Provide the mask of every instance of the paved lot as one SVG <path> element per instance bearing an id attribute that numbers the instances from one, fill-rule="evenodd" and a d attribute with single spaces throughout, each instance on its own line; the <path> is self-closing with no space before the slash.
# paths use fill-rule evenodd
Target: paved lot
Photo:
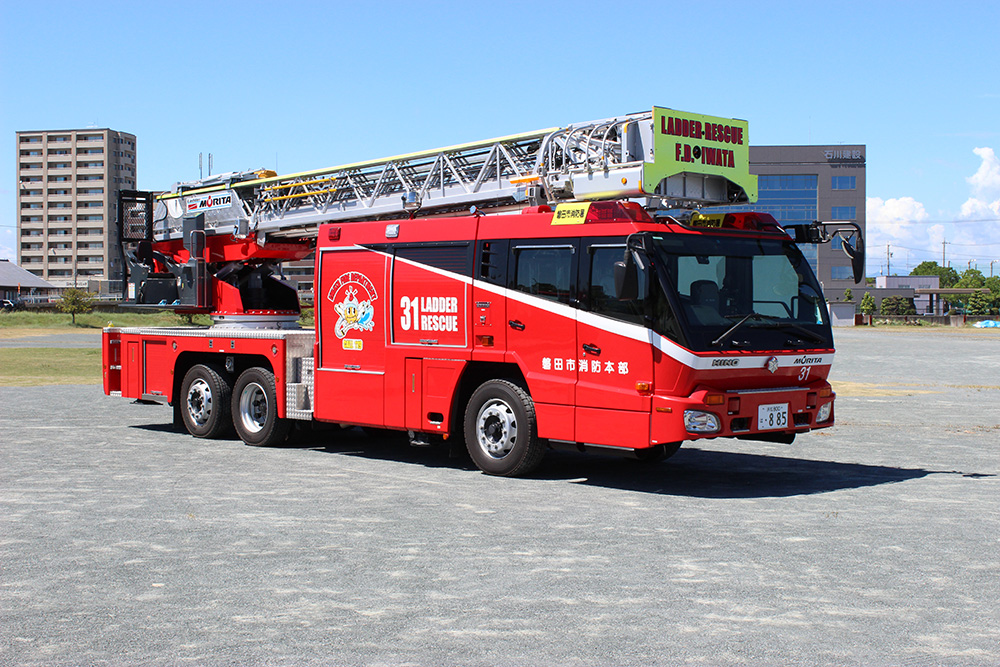
<path id="1" fill-rule="evenodd" d="M 171 430 L 169 409 L 104 397 L 95 386 L 0 390 L 0 664 L 584 665 L 998 665 L 1000 656 L 1000 332 L 838 330 L 838 427 L 801 437 L 791 446 L 716 440 L 685 448 L 669 462 L 652 467 L 612 458 L 556 452 L 533 479 L 492 479 L 438 450 L 413 449 L 343 430 L 290 449 L 253 449 L 233 440 L 205 442 Z"/>

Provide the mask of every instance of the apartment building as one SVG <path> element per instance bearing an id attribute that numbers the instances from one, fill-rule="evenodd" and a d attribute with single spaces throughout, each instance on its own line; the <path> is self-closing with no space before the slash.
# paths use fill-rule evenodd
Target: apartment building
<path id="1" fill-rule="evenodd" d="M 103 292 L 116 291 L 115 281 L 121 281 L 123 267 L 118 242 L 115 221 L 118 191 L 136 188 L 136 136 L 109 129 L 52 130 L 17 132 L 18 222 L 18 263 L 22 268 L 60 288 L 77 286 Z"/>

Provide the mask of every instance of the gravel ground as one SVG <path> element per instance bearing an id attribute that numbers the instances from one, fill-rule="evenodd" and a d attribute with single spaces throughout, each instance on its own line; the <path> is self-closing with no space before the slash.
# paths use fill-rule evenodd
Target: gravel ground
<path id="1" fill-rule="evenodd" d="M 554 451 L 531 479 L 492 479 L 440 449 L 418 449 L 351 430 L 318 433 L 295 446 L 257 450 L 234 440 L 203 441 L 172 430 L 170 409 L 105 397 L 97 385 L 0 389 L 0 665 L 18 665 L 999 665 L 1000 660 L 1000 333 L 849 329 L 837 332 L 837 427 L 800 437 L 792 446 L 718 439 L 685 446 L 671 461 L 652 466 L 615 458 Z"/>

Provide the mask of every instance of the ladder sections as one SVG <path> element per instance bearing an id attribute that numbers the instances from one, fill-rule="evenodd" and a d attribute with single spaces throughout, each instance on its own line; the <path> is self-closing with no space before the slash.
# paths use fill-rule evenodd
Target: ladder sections
<path id="1" fill-rule="evenodd" d="M 669 185 L 666 180 L 653 191 L 643 185 L 643 167 L 656 161 L 654 146 L 656 109 L 650 111 L 364 162 L 282 176 L 267 172 L 245 172 L 220 175 L 200 181 L 176 184 L 174 192 L 160 197 L 155 212 L 154 232 L 157 239 L 180 238 L 184 217 L 204 213 L 206 234 L 232 234 L 241 239 L 262 232 L 268 237 L 301 237 L 314 235 L 320 222 L 400 217 L 418 211 L 423 215 L 468 210 L 470 206 L 487 209 L 569 201 L 651 196 L 717 203 L 727 190 L 704 175 L 692 180 L 693 188 L 685 180 Z"/>

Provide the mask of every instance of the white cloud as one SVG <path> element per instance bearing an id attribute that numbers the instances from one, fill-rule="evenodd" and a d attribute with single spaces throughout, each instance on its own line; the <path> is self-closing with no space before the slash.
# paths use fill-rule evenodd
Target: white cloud
<path id="1" fill-rule="evenodd" d="M 946 253 L 948 263 L 962 269 L 974 262 L 1000 257 L 1000 224 L 993 224 L 988 221 L 1000 219 L 1000 158 L 992 147 L 978 147 L 973 152 L 981 161 L 976 173 L 966 179 L 970 187 L 970 197 L 962 204 L 954 203 L 952 213 L 940 212 L 941 221 L 933 221 L 922 203 L 909 196 L 885 199 L 878 197 L 868 197 L 866 201 L 867 235 L 870 275 L 879 270 L 879 253 L 884 258 L 888 246 L 893 255 L 893 270 L 902 271 L 903 264 L 911 267 L 927 258 L 940 262 L 943 249 Z M 910 258 L 896 265 L 901 255 Z"/>
<path id="2" fill-rule="evenodd" d="M 963 219 L 988 219 L 1000 217 L 1000 199 L 989 203 L 983 200 L 975 198 L 970 198 L 962 205 L 960 214 Z"/>
<path id="3" fill-rule="evenodd" d="M 926 220 L 929 216 L 923 204 L 910 197 L 892 198 L 884 200 L 878 197 L 867 197 L 866 202 L 866 215 L 867 227 L 870 237 L 874 233 L 881 237 L 898 240 L 909 240 L 919 231 L 919 227 L 912 223 Z"/>
<path id="4" fill-rule="evenodd" d="M 981 163 L 976 173 L 966 179 L 973 188 L 973 193 L 977 199 L 988 199 L 995 196 L 1000 197 L 1000 160 L 991 147 L 978 147 L 973 149 L 974 153 L 981 158 Z"/>

